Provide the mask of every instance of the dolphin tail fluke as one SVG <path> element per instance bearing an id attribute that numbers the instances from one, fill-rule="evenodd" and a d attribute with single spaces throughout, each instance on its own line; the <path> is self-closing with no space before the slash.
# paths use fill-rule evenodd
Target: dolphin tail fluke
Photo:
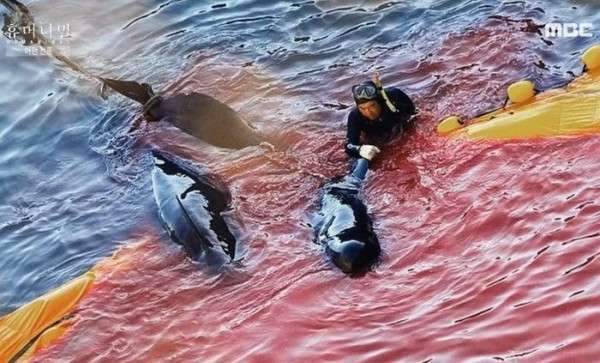
<path id="1" fill-rule="evenodd" d="M 0 4 L 1 2 L 5 7 L 13 12 L 17 12 L 25 14 L 29 14 L 29 10 L 27 9 L 25 5 L 24 5 L 18 1 L 14 0 L 0 0 Z"/>
<path id="2" fill-rule="evenodd" d="M 99 77 L 100 80 L 107 86 L 117 92 L 143 105 L 154 96 L 154 92 L 149 84 L 145 83 L 140 83 L 132 81 L 125 81 Z"/>
<path id="3" fill-rule="evenodd" d="M 143 105 L 155 95 L 150 85 L 131 81 L 123 81 L 107 78 L 97 76 L 89 72 L 74 61 L 62 53 L 51 41 L 47 39 L 41 34 L 36 34 L 36 38 L 39 43 L 51 50 L 53 55 L 72 69 L 93 78 L 100 80 L 108 87 L 121 94 Z M 35 26 L 35 22 L 27 7 L 18 1 L 14 0 L 0 0 L 0 4 L 10 11 L 13 15 L 10 16 L 5 13 L 3 30 L 10 25 L 17 24 L 20 26 Z"/>
<path id="4" fill-rule="evenodd" d="M 366 174 L 368 171 L 370 163 L 368 159 L 360 158 L 355 161 L 355 162 L 351 171 L 350 172 L 351 175 L 358 179 L 362 181 L 365 179 Z"/>

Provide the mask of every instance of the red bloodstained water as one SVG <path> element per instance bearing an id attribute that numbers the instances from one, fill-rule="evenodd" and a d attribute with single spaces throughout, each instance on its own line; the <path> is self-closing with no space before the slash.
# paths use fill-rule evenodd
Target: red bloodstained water
<path id="1" fill-rule="evenodd" d="M 153 226 L 128 254 L 134 268 L 115 269 L 96 284 L 77 312 L 77 322 L 59 342 L 39 354 L 37 361 L 67 360 L 86 361 L 242 361 L 247 362 L 290 361 L 512 361 L 593 361 L 600 355 L 598 318 L 600 314 L 597 276 L 600 233 L 596 224 L 600 209 L 596 196 L 600 190 L 600 139 L 595 135 L 519 141 L 469 141 L 441 138 L 432 131 L 440 119 L 451 114 L 473 115 L 501 104 L 506 84 L 521 77 L 530 60 L 518 53 L 529 45 L 520 33 L 499 34 L 497 28 L 448 37 L 429 58 L 392 67 L 390 83 L 401 80 L 414 94 L 421 113 L 418 126 L 406 139 L 390 142 L 374 164 L 363 193 L 384 251 L 379 266 L 362 278 L 350 278 L 338 271 L 314 243 L 310 217 L 317 207 L 318 188 L 330 177 L 343 173 L 348 165 L 342 151 L 343 129 L 327 121 L 348 111 L 309 115 L 313 122 L 290 123 L 287 131 L 276 132 L 276 151 L 244 150 L 231 156 L 205 151 L 186 151 L 199 157 L 228 181 L 234 198 L 233 205 L 246 227 L 242 261 L 216 274 L 187 260 L 178 246 L 165 240 L 159 226 Z M 271 94 L 271 103 L 311 100 L 310 95 L 294 95 L 284 88 Z M 264 104 L 247 104 L 246 118 L 263 116 Z M 234 92 L 219 88 L 230 103 L 243 103 Z M 173 91 L 186 90 L 186 85 L 173 87 Z M 203 72 L 183 75 L 188 80 Z M 276 125 L 274 115 L 265 122 Z"/>

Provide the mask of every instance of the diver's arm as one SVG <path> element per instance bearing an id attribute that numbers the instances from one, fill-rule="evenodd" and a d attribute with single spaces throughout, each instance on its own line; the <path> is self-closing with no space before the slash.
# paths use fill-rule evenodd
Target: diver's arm
<path id="1" fill-rule="evenodd" d="M 379 148 L 373 145 L 366 144 L 362 145 L 360 143 L 360 134 L 361 132 L 359 124 L 359 120 L 356 116 L 351 113 L 348 119 L 347 141 L 345 149 L 347 153 L 351 156 L 357 158 L 361 157 L 370 161 L 380 152 Z"/>
<path id="2" fill-rule="evenodd" d="M 345 149 L 346 153 L 352 157 L 358 158 L 360 150 L 360 135 L 361 131 L 358 124 L 358 120 L 352 113 L 348 116 L 347 131 L 347 135 Z"/>

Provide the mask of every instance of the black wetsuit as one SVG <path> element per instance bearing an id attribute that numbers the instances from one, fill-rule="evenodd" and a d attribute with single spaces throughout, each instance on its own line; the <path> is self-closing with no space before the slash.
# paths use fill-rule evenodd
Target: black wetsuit
<path id="1" fill-rule="evenodd" d="M 362 131 L 370 138 L 385 138 L 397 132 L 405 132 L 409 126 L 408 122 L 411 116 L 415 114 L 416 110 L 414 105 L 410 98 L 402 91 L 396 88 L 385 88 L 387 96 L 397 109 L 396 114 L 390 110 L 382 96 L 378 96 L 377 100 L 381 108 L 381 113 L 378 120 L 371 120 L 363 116 L 360 112 L 357 107 L 353 108 L 348 117 L 347 130 L 346 152 L 351 156 L 355 157 L 359 157 L 360 138 Z"/>

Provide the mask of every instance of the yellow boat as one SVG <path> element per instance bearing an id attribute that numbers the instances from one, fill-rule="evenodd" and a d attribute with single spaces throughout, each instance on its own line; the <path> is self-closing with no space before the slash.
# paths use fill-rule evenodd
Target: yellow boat
<path id="1" fill-rule="evenodd" d="M 533 84 L 527 80 L 517 82 L 508 87 L 507 92 L 508 99 L 512 102 L 504 107 L 473 119 L 467 122 L 463 122 L 456 116 L 448 117 L 437 126 L 437 134 L 472 139 L 525 139 L 529 138 L 592 133 L 600 133 L 600 45 L 595 45 L 586 51 L 581 59 L 584 64 L 584 73 L 568 84 L 566 88 L 547 91 L 536 94 Z"/>
<path id="2" fill-rule="evenodd" d="M 14 361 L 26 358 L 48 345 L 63 334 L 71 323 L 69 314 L 75 306 L 87 292 L 95 279 L 95 273 L 89 272 L 50 292 L 45 295 L 34 300 L 10 314 L 0 319 L 0 361 Z"/>
<path id="3" fill-rule="evenodd" d="M 133 259 L 129 256 L 135 249 L 130 247 L 119 251 L 110 258 L 103 260 L 86 273 L 39 297 L 0 319 L 0 362 L 24 362 L 35 356 L 36 353 L 48 346 L 61 337 L 76 320 L 74 312 L 81 301 L 88 293 L 100 276 L 129 267 Z"/>

